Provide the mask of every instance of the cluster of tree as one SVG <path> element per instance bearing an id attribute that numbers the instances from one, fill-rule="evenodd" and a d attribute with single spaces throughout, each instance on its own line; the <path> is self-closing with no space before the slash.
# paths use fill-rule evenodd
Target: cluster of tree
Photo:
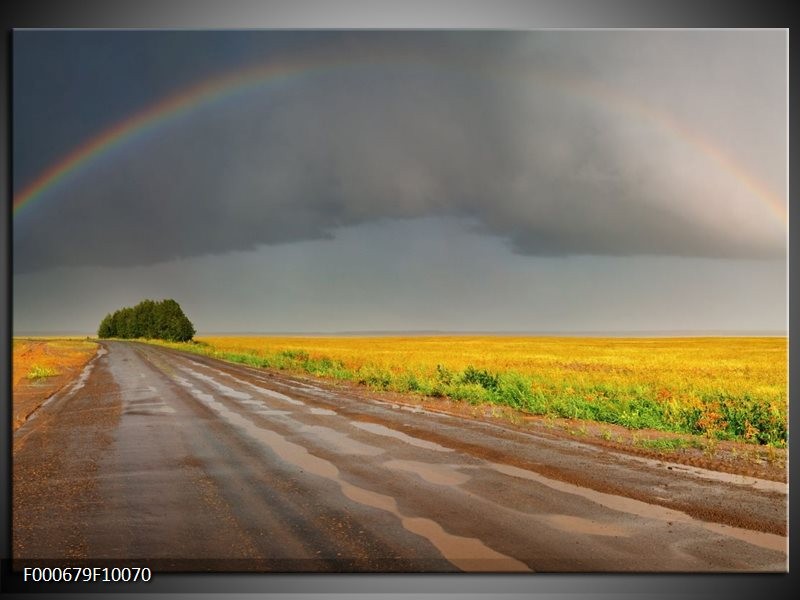
<path id="1" fill-rule="evenodd" d="M 139 338 L 160 339 L 172 341 L 188 341 L 192 339 L 195 333 L 195 328 L 176 301 L 171 299 L 166 299 L 161 301 L 145 300 L 133 307 L 125 307 L 107 315 L 100 324 L 98 331 L 98 338 Z"/>

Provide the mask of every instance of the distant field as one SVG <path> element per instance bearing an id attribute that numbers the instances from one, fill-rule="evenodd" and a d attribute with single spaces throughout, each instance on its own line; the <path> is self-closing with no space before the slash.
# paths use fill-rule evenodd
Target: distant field
<path id="1" fill-rule="evenodd" d="M 447 397 L 468 402 L 508 405 L 529 413 L 613 423 L 632 428 L 648 428 L 784 447 L 787 439 L 787 338 L 550 338 L 482 336 L 462 337 L 200 337 L 196 343 L 167 345 L 250 365 L 299 371 L 359 383 L 375 389 Z"/>

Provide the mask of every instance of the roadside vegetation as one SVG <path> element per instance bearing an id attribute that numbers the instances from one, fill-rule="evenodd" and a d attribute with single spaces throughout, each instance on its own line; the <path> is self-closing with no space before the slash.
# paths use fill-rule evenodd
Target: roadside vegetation
<path id="1" fill-rule="evenodd" d="M 12 427 L 14 431 L 52 394 L 78 374 L 83 367 L 97 352 L 97 343 L 86 339 L 66 338 L 12 338 Z"/>
<path id="2" fill-rule="evenodd" d="M 51 367 L 42 366 L 35 363 L 30 369 L 26 375 L 26 379 L 37 379 L 56 376 L 60 373 L 55 369 Z"/>
<path id="3" fill-rule="evenodd" d="M 331 337 L 327 338 L 229 337 L 202 337 L 195 342 L 163 345 L 257 367 L 275 368 L 357 383 L 376 389 L 434 397 L 444 397 L 475 404 L 507 405 L 529 414 L 604 422 L 635 429 L 653 429 L 667 432 L 702 435 L 718 440 L 735 440 L 783 448 L 787 441 L 787 338 L 543 338 L 460 336 L 456 337 Z M 684 443 L 675 440 L 657 443 L 676 446 Z"/>
<path id="4" fill-rule="evenodd" d="M 84 339 L 64 338 L 13 338 L 12 343 L 12 387 L 15 391 L 24 381 L 32 381 L 59 376 L 69 370 L 81 366 L 93 356 L 97 348 L 96 343 Z"/>

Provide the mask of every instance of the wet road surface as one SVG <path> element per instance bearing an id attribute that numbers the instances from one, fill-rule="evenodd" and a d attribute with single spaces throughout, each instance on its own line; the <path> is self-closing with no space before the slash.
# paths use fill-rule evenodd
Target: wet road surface
<path id="1" fill-rule="evenodd" d="M 62 564 L 87 559 L 130 565 L 148 565 L 155 570 L 379 571 L 589 572 L 598 571 L 786 571 L 786 484 L 704 471 L 619 454 L 573 441 L 534 435 L 495 425 L 416 409 L 341 391 L 329 385 L 143 344 L 106 341 L 80 377 L 45 404 L 14 434 L 12 546 L 15 560 L 58 559 Z"/>

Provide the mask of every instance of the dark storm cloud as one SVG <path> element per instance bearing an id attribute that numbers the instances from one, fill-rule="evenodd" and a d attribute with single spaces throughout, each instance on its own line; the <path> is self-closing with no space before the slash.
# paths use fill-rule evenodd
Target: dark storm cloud
<path id="1" fill-rule="evenodd" d="M 468 217 L 478 230 L 505 239 L 516 253 L 538 255 L 598 254 L 615 255 L 655 254 L 715 257 L 782 257 L 785 227 L 735 169 L 653 121 L 558 82 L 592 79 L 648 101 L 654 99 L 725 147 L 739 162 L 782 191 L 783 139 L 784 58 L 781 34 L 765 32 L 469 33 L 208 34 L 160 34 L 149 46 L 144 33 L 81 35 L 76 57 L 62 38 L 33 33 L 15 48 L 15 183 L 17 188 L 77 143 L 140 107 L 208 74 L 301 54 L 311 61 L 343 55 L 350 66 L 298 77 L 236 96 L 189 113 L 119 147 L 75 172 L 14 220 L 14 269 L 18 273 L 56 266 L 129 266 L 302 240 L 332 238 L 340 227 L 384 219 L 409 219 L 433 216 Z M 55 89 L 34 70 L 42 64 Z M 375 58 L 372 62 L 353 65 L 353 57 Z M 747 53 L 736 50 L 747 40 Z"/>

